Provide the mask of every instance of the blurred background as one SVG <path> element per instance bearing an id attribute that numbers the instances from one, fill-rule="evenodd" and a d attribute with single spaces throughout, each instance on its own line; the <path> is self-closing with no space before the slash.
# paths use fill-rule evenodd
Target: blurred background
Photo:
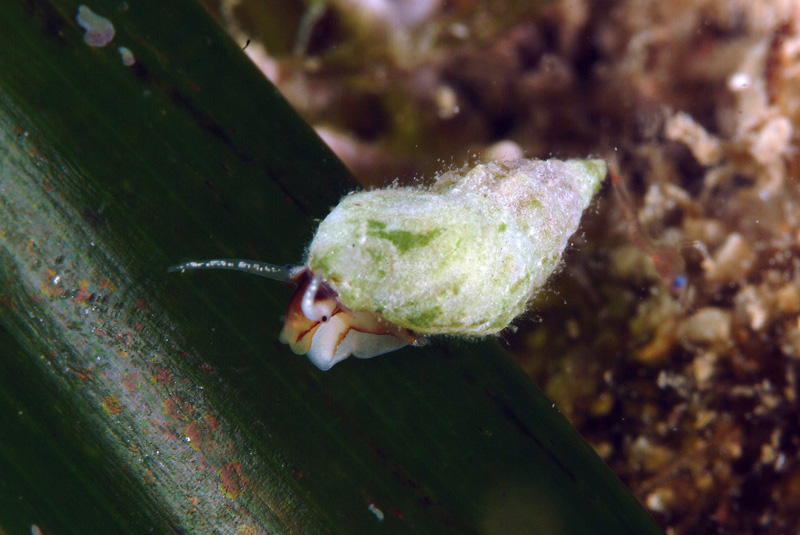
<path id="1" fill-rule="evenodd" d="M 612 173 L 566 255 L 565 266 L 503 341 L 519 362 L 670 534 L 729 533 L 797 533 L 800 529 L 800 417 L 797 382 L 800 359 L 800 209 L 797 186 L 800 103 L 800 4 L 795 0 L 558 0 L 537 2 L 513 0 L 203 0 L 209 10 L 366 187 L 394 182 L 422 183 L 438 172 L 482 159 L 600 156 L 607 159 Z"/>

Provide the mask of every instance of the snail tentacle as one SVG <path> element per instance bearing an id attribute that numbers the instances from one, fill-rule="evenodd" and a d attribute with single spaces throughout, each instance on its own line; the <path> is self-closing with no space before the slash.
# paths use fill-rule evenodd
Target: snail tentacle
<path id="1" fill-rule="evenodd" d="M 167 269 L 168 272 L 183 272 L 188 270 L 211 269 L 223 269 L 240 271 L 261 276 L 294 285 L 297 285 L 294 279 L 299 270 L 303 270 L 303 266 L 286 265 L 282 266 L 256 261 L 241 259 L 211 259 L 213 260 L 196 261 L 192 261 L 172 266 Z"/>

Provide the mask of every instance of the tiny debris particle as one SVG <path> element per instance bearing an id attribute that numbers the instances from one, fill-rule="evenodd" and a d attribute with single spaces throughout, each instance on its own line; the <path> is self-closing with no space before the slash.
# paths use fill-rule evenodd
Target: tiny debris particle
<path id="1" fill-rule="evenodd" d="M 741 72 L 737 72 L 730 77 L 728 81 L 728 86 L 731 91 L 738 92 L 743 90 L 749 88 L 752 83 L 751 77 L 746 73 Z"/>
<path id="2" fill-rule="evenodd" d="M 434 97 L 438 110 L 437 109 L 438 116 L 442 119 L 450 119 L 454 117 L 459 113 L 458 96 L 453 88 L 447 85 L 440 85 L 435 91 Z"/>
<path id="3" fill-rule="evenodd" d="M 756 260 L 756 254 L 751 245 L 740 233 L 734 232 L 729 235 L 727 239 L 716 251 L 713 258 L 708 258 L 703 261 L 702 266 L 705 272 L 706 280 L 717 283 L 729 283 L 744 280 L 748 275 Z"/>
<path id="4" fill-rule="evenodd" d="M 89 46 L 102 47 L 109 43 L 113 38 L 115 34 L 115 30 L 111 21 L 95 13 L 85 5 L 80 5 L 76 16 L 76 20 L 80 26 L 86 30 L 84 40 Z"/>
<path id="5" fill-rule="evenodd" d="M 518 144 L 510 140 L 502 140 L 492 145 L 485 150 L 484 158 L 488 161 L 511 161 L 520 159 L 524 157 L 524 152 Z"/>
<path id="6" fill-rule="evenodd" d="M 671 504 L 675 500 L 674 492 L 669 487 L 660 487 L 646 497 L 646 504 L 649 509 L 656 512 L 664 513 L 668 511 Z"/>
<path id="7" fill-rule="evenodd" d="M 118 51 L 121 57 L 123 65 L 127 66 L 131 66 L 135 64 L 135 58 L 131 50 L 123 46 L 118 47 Z"/>
<path id="8" fill-rule="evenodd" d="M 374 503 L 370 503 L 368 507 L 369 511 L 370 511 L 375 515 L 379 522 L 384 520 L 384 514 Z"/>
<path id="9" fill-rule="evenodd" d="M 31 535 L 42 535 L 42 533 L 40 529 L 37 524 L 32 524 L 31 527 Z"/>
<path id="10" fill-rule="evenodd" d="M 693 360 L 692 365 L 692 372 L 699 387 L 707 386 L 708 381 L 711 379 L 715 372 L 715 364 L 718 356 L 712 352 L 705 352 Z"/>
<path id="11" fill-rule="evenodd" d="M 731 315 L 728 311 L 712 307 L 706 307 L 700 309 L 687 319 L 681 327 L 679 331 L 679 336 L 691 343 L 701 344 L 726 343 L 730 340 L 731 334 Z"/>
<path id="12" fill-rule="evenodd" d="M 767 165 L 774 161 L 778 160 L 791 151 L 791 143 L 794 133 L 794 128 L 791 121 L 786 117 L 781 117 L 772 118 L 762 127 L 750 136 L 751 147 L 750 151 L 755 160 L 763 165 Z"/>
<path id="13" fill-rule="evenodd" d="M 688 114 L 680 112 L 667 119 L 664 130 L 664 134 L 668 139 L 682 143 L 686 145 L 700 164 L 704 166 L 716 165 L 723 158 L 723 149 L 721 141 L 711 134 Z"/>
<path id="14" fill-rule="evenodd" d="M 778 311 L 784 314 L 797 314 L 800 310 L 800 288 L 795 282 L 789 282 L 778 289 L 775 293 L 775 304 Z"/>

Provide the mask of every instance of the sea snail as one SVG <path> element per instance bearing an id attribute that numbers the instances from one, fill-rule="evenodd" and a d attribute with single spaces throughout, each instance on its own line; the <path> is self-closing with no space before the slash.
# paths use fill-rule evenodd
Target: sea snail
<path id="1" fill-rule="evenodd" d="M 604 160 L 521 160 L 485 163 L 468 170 L 443 172 L 431 187 L 395 187 L 347 194 L 322 222 L 309 246 L 305 265 L 283 267 L 244 260 L 217 260 L 190 262 L 172 267 L 170 271 L 222 268 L 250 272 L 296 285 L 279 339 L 298 354 L 304 354 L 323 371 L 352 354 L 365 359 L 408 345 L 421 345 L 426 335 L 449 334 L 477 337 L 498 333 L 524 312 L 529 301 L 556 268 L 569 239 L 607 172 Z"/>

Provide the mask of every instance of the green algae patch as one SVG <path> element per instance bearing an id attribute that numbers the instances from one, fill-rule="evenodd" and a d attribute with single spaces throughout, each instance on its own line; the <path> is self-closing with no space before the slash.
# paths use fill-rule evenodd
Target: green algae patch
<path id="1" fill-rule="evenodd" d="M 480 164 L 471 170 L 443 173 L 431 188 L 393 188 L 348 194 L 321 224 L 309 248 L 308 266 L 314 273 L 330 282 L 347 308 L 374 312 L 389 322 L 425 334 L 456 334 L 476 336 L 498 333 L 525 310 L 532 295 L 547 282 L 606 172 L 603 160 L 521 160 L 514 162 Z"/>

